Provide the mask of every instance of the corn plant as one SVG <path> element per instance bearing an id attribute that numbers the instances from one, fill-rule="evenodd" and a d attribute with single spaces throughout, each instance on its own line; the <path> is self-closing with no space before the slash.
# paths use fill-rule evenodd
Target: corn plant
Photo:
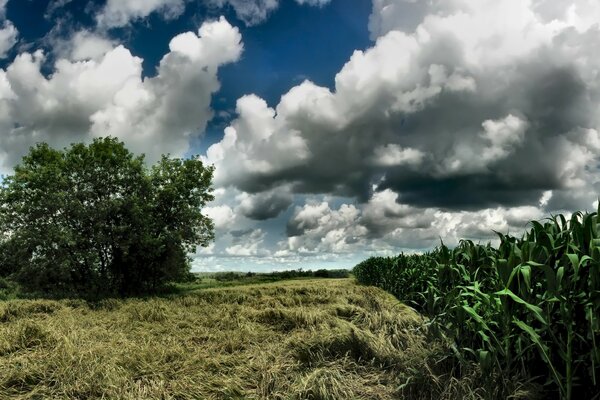
<path id="1" fill-rule="evenodd" d="M 482 369 L 510 379 L 515 375 L 528 377 L 544 385 L 549 394 L 564 399 L 591 398 L 600 391 L 600 221 L 597 213 L 576 212 L 569 218 L 559 215 L 540 222 L 533 221 L 529 230 L 520 238 L 498 233 L 500 241 L 498 248 L 465 240 L 452 250 L 443 244 L 428 254 L 368 259 L 353 270 L 359 282 L 382 287 L 408 303 L 430 318 L 431 333 L 451 341 L 459 365 L 478 362 Z"/>

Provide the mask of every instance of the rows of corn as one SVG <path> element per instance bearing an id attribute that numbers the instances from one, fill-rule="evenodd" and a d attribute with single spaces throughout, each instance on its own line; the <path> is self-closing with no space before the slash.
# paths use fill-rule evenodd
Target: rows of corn
<path id="1" fill-rule="evenodd" d="M 538 384 L 543 388 L 545 398 L 578 399 L 600 398 L 600 220 L 597 213 L 577 212 L 569 219 L 560 215 L 541 222 L 531 222 L 531 228 L 520 238 L 498 233 L 500 241 L 498 247 L 477 244 L 464 239 L 454 250 L 442 245 L 430 253 L 419 255 L 401 255 L 389 258 L 373 257 L 355 267 L 354 274 L 360 283 L 382 287 L 429 317 L 430 333 L 450 343 L 455 353 L 449 356 L 458 372 L 468 365 L 478 364 L 497 386 L 515 379 Z"/>

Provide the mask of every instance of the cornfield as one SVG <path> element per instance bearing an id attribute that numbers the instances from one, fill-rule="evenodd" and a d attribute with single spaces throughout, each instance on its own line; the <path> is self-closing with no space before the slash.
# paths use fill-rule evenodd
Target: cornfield
<path id="1" fill-rule="evenodd" d="M 542 385 L 546 398 L 576 399 L 596 399 L 600 396 L 600 222 L 598 213 L 575 212 L 569 220 L 561 214 L 540 222 L 531 222 L 531 228 L 520 238 L 498 233 L 500 243 L 497 248 L 464 240 L 453 250 L 442 244 L 430 253 L 419 255 L 401 255 L 389 258 L 374 257 L 355 266 L 354 273 L 359 282 L 380 287 L 390 292 L 428 317 L 430 334 L 449 342 L 454 351 L 450 357 L 459 370 L 475 363 L 494 380 L 489 386 L 501 387 L 514 378 Z M 495 395 L 503 397 L 501 388 Z"/>

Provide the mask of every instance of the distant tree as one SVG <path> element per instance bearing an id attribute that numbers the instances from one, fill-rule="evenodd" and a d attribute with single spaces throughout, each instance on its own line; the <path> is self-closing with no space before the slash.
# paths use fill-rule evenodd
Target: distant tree
<path id="1" fill-rule="evenodd" d="M 135 156 L 116 138 L 99 138 L 89 145 L 75 144 L 61 152 L 44 144 L 36 145 L 15 169 L 14 174 L 5 178 L 0 191 L 0 274 L 11 274 L 25 289 L 65 294 L 86 295 L 115 294 L 124 295 L 144 293 L 156 289 L 166 281 L 185 278 L 189 270 L 188 253 L 198 246 L 207 246 L 214 237 L 213 222 L 201 213 L 201 208 L 213 198 L 211 186 L 213 168 L 204 166 L 200 159 L 171 159 L 165 156 L 151 168 L 146 167 L 143 156 Z"/>

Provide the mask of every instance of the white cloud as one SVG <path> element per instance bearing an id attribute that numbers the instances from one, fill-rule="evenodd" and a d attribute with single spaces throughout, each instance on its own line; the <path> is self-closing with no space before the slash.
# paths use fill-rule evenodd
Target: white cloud
<path id="1" fill-rule="evenodd" d="M 270 13 L 277 9 L 279 5 L 279 0 L 209 0 L 212 5 L 218 7 L 223 7 L 228 6 L 232 7 L 235 11 L 237 18 L 244 22 L 246 25 L 251 26 L 256 25 L 266 20 Z"/>
<path id="2" fill-rule="evenodd" d="M 547 206 L 548 203 L 552 197 L 553 193 L 551 190 L 547 190 L 549 191 L 544 191 L 539 201 L 539 205 L 540 207 L 544 207 Z"/>
<path id="3" fill-rule="evenodd" d="M 106 38 L 91 32 L 83 30 L 77 32 L 72 36 L 71 40 L 70 59 L 76 61 L 90 59 L 96 59 L 104 55 L 115 47 L 115 42 Z"/>
<path id="4" fill-rule="evenodd" d="M 240 185 L 242 190 L 252 189 L 253 180 L 277 176 L 280 172 L 302 165 L 318 168 L 320 164 L 327 164 L 327 173 L 305 173 L 311 178 L 331 174 L 343 175 L 360 170 L 368 173 L 367 164 L 388 166 L 393 164 L 416 165 L 426 156 L 426 152 L 391 142 L 383 146 L 378 143 L 387 132 L 391 140 L 396 140 L 387 124 L 395 115 L 417 113 L 445 92 L 472 92 L 476 86 L 474 80 L 461 68 L 455 69 L 434 64 L 423 68 L 418 39 L 399 32 L 392 32 L 379 40 L 376 46 L 364 52 L 357 50 L 336 77 L 335 92 L 306 81 L 284 94 L 276 109 L 269 108 L 265 101 L 253 95 L 240 99 L 237 110 L 239 117 L 225 131 L 225 138 L 207 151 L 207 161 L 217 165 L 216 182 L 221 185 Z M 362 162 L 347 159 L 360 153 L 370 153 L 382 159 L 377 163 L 367 156 Z M 349 153 L 339 152 L 349 142 L 354 143 L 355 149 Z M 339 159 L 335 165 L 329 165 L 329 157 L 334 154 Z"/>
<path id="5" fill-rule="evenodd" d="M 134 21 L 144 19 L 154 13 L 158 13 L 163 19 L 176 19 L 184 13 L 187 3 L 191 0 L 108 0 L 106 4 L 96 16 L 98 26 L 103 29 L 107 29 L 125 26 Z M 207 5 L 218 8 L 230 7 L 235 11 L 237 18 L 244 22 L 247 26 L 257 25 L 265 21 L 279 6 L 280 0 L 208 0 Z M 322 7 L 328 4 L 331 0 L 295 0 L 298 4 Z"/>
<path id="6" fill-rule="evenodd" d="M 527 122 L 511 114 L 500 120 L 487 120 L 482 123 L 484 130 L 481 134 L 482 139 L 483 137 L 490 145 L 484 149 L 482 157 L 487 160 L 494 161 L 500 158 L 506 157 L 510 152 L 512 147 L 518 145 L 523 141 L 524 134 L 527 127 Z"/>
<path id="7" fill-rule="evenodd" d="M 108 38 L 100 33 L 87 30 L 82 30 L 71 33 L 68 37 L 50 36 L 49 40 L 52 47 L 53 56 L 57 58 L 63 58 L 71 61 L 100 60 L 104 55 L 118 46 L 117 42 Z"/>
<path id="8" fill-rule="evenodd" d="M 307 157 L 307 150 L 303 141 L 292 131 L 281 132 L 276 129 L 280 122 L 275 117 L 275 110 L 268 108 L 265 101 L 252 95 L 243 97 L 238 100 L 236 110 L 239 116 L 225 131 L 225 135 L 222 141 L 212 146 L 208 149 L 205 162 L 218 165 L 215 174 L 215 182 L 217 186 L 224 186 L 236 182 L 242 182 L 248 174 L 268 174 L 283 165 L 292 165 L 300 163 Z"/>
<path id="9" fill-rule="evenodd" d="M 237 28 L 233 28 L 223 17 L 219 21 L 204 23 L 197 34 L 189 32 L 176 36 L 170 43 L 170 52 L 161 60 L 157 76 L 143 80 L 138 79 L 123 87 L 109 106 L 94 113 L 91 117 L 92 123 L 92 133 L 99 136 L 109 134 L 125 139 L 136 151 L 144 151 L 153 159 L 163 153 L 172 153 L 180 156 L 187 150 L 191 134 L 203 131 L 206 123 L 213 115 L 210 107 L 211 95 L 220 88 L 217 76 L 218 67 L 237 60 L 242 52 L 241 37 Z"/>
<path id="10" fill-rule="evenodd" d="M 0 19 L 5 19 L 6 17 L 6 9 L 8 1 L 9 0 L 0 0 Z"/>
<path id="11" fill-rule="evenodd" d="M 440 174 L 473 173 L 471 172 L 485 171 L 492 164 L 509 156 L 518 146 L 522 144 L 528 125 L 527 121 L 510 114 L 500 120 L 487 120 L 482 123 L 483 130 L 479 135 L 480 141 L 473 141 L 460 143 L 455 149 L 451 156 L 444 160 Z"/>
<path id="12" fill-rule="evenodd" d="M 122 27 L 128 24 L 132 21 L 145 18 L 154 12 L 158 12 L 166 19 L 172 19 L 181 15 L 185 9 L 185 0 L 108 0 L 103 8 L 96 18 L 99 27 L 106 28 Z"/>
<path id="13" fill-rule="evenodd" d="M 271 13 L 275 11 L 279 6 L 280 0 L 209 0 L 209 4 L 216 7 L 230 7 L 235 11 L 237 18 L 244 22 L 247 26 L 251 26 L 259 24 L 265 21 Z M 328 4 L 332 0 L 295 0 L 297 4 L 322 7 Z"/>
<path id="14" fill-rule="evenodd" d="M 576 27 L 580 31 L 585 31 L 598 22 L 598 17 L 600 14 L 600 3 L 594 0 L 576 0 L 566 1 L 544 0 L 532 0 L 532 8 L 541 19 L 545 21 L 549 21 L 556 20 L 565 22 Z"/>
<path id="15" fill-rule="evenodd" d="M 237 60 L 242 52 L 241 34 L 223 18 L 217 21 L 205 22 L 196 34 L 189 32 L 175 37 L 171 42 L 170 51 L 161 60 L 156 76 L 142 79 L 142 59 L 134 56 L 124 46 L 118 46 L 99 56 L 98 47 L 92 49 L 87 45 L 77 48 L 79 55 L 97 53 L 95 58 L 78 61 L 63 59 L 56 61 L 53 72 L 47 79 L 40 71 L 44 56 L 41 51 L 20 54 L 4 71 L 0 71 L 0 81 L 4 83 L 0 101 L 0 126 L 5 133 L 0 138 L 0 162 L 6 168 L 15 163 L 34 142 L 45 141 L 59 147 L 78 141 L 86 141 L 95 136 L 113 135 L 123 140 L 134 152 L 145 152 L 150 160 L 155 160 L 165 152 L 179 157 L 188 150 L 190 135 L 201 133 L 212 114 L 210 106 L 211 95 L 219 89 L 217 71 L 220 66 Z"/>
<path id="16" fill-rule="evenodd" d="M 6 58 L 8 51 L 14 47 L 18 40 L 19 33 L 16 27 L 12 23 L 12 22 L 6 19 L 6 9 L 8 0 L 0 0 L 0 21 L 1 25 L 0 30 L 0 59 Z"/>
<path id="17" fill-rule="evenodd" d="M 494 231 L 516 235 L 521 235 L 525 230 L 529 221 L 542 219 L 545 215 L 543 211 L 533 206 L 487 208 L 475 211 L 444 211 L 434 208 L 420 209 L 413 209 L 410 216 L 404 216 L 397 221 L 396 228 L 383 236 L 381 241 L 403 248 L 410 248 L 421 249 L 439 245 L 440 239 L 447 245 L 454 246 L 462 239 L 469 239 L 479 242 L 495 241 L 496 237 Z M 412 219 L 418 223 L 409 224 L 401 220 Z"/>
<path id="18" fill-rule="evenodd" d="M 391 144 L 383 146 L 376 147 L 374 151 L 373 160 L 373 165 L 387 167 L 405 165 L 417 165 L 421 163 L 425 154 L 419 150 L 410 148 L 402 148 L 396 144 Z"/>
<path id="19" fill-rule="evenodd" d="M 379 237 L 384 236 L 398 228 L 405 229 L 410 229 L 429 228 L 432 223 L 432 210 L 421 209 L 404 204 L 401 204 L 398 194 L 389 189 L 374 193 L 372 197 L 362 208 L 361 224 L 368 228 L 371 236 Z"/>
<path id="20" fill-rule="evenodd" d="M 8 51 L 13 48 L 17 41 L 18 36 L 18 32 L 14 25 L 9 21 L 4 21 L 0 30 L 0 59 L 6 58 Z"/>
<path id="21" fill-rule="evenodd" d="M 487 208 L 476 211 L 443 211 L 436 208 L 417 208 L 399 202 L 399 195 L 389 190 L 377 193 L 367 204 L 360 206 L 343 204 L 337 208 L 332 208 L 328 202 L 309 202 L 296 209 L 288 224 L 288 239 L 279 243 L 279 250 L 272 255 L 276 257 L 292 258 L 297 255 L 306 256 L 324 254 L 343 254 L 348 253 L 361 254 L 364 258 L 369 254 L 384 254 L 427 249 L 439 245 L 441 239 L 446 245 L 455 246 L 460 239 L 470 239 L 481 242 L 494 241 L 497 237 L 494 231 L 519 235 L 525 230 L 529 221 L 542 219 L 545 213 L 539 208 L 532 206 Z"/>
<path id="22" fill-rule="evenodd" d="M 218 206 L 208 206 L 203 208 L 202 211 L 203 214 L 213 220 L 215 227 L 215 229 L 224 231 L 232 227 L 232 225 L 235 220 L 235 216 L 232 208 L 226 205 L 220 205 Z"/>
<path id="23" fill-rule="evenodd" d="M 246 233 L 245 233 L 237 239 L 236 243 L 225 249 L 225 253 L 230 256 L 245 257 L 263 255 L 268 255 L 267 251 L 261 248 L 262 243 L 264 242 L 265 236 L 264 232 L 260 229 L 256 229 Z"/>
<path id="24" fill-rule="evenodd" d="M 280 254 L 286 252 L 305 254 L 336 253 L 344 253 L 358 250 L 358 243 L 362 241 L 367 233 L 367 229 L 363 226 L 358 224 L 360 215 L 360 210 L 352 204 L 343 204 L 336 210 L 330 208 L 328 202 L 314 203 L 309 202 L 302 207 L 297 207 L 294 214 L 288 223 L 288 240 L 280 243 Z"/>

